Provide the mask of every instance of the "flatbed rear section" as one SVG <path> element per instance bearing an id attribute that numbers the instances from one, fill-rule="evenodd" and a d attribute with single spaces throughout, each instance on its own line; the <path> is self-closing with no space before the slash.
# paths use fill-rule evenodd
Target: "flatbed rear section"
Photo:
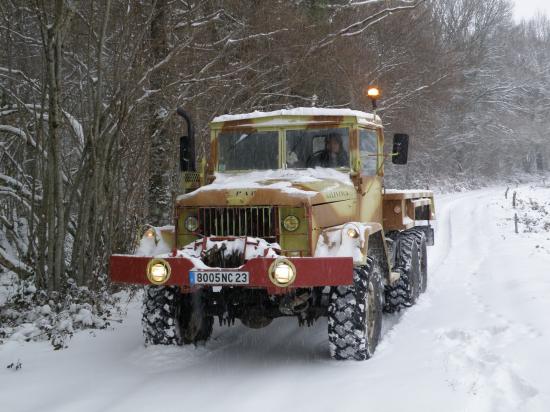
<path id="1" fill-rule="evenodd" d="M 386 231 L 398 231 L 410 229 L 417 226 L 430 226 L 430 222 L 435 220 L 434 195 L 432 191 L 419 189 L 420 190 L 402 190 L 386 189 L 383 193 L 383 226 Z"/>

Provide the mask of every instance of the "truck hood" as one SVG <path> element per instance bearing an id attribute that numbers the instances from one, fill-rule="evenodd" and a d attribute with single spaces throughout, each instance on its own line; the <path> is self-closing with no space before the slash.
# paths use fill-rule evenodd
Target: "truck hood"
<path id="1" fill-rule="evenodd" d="M 275 205 L 296 206 L 313 205 L 343 201 L 355 198 L 356 192 L 348 173 L 331 169 L 315 168 L 316 169 L 261 171 L 242 173 L 217 173 L 214 182 L 202 187 L 191 193 L 179 196 L 177 200 L 178 206 L 222 206 Z"/>

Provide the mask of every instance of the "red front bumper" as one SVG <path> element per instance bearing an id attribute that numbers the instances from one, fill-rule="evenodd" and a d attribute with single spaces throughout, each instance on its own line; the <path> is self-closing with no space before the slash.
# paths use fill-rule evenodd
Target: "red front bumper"
<path id="1" fill-rule="evenodd" d="M 305 257 L 298 258 L 288 258 L 294 265 L 296 269 L 296 279 L 292 286 L 294 288 L 302 288 L 322 286 L 328 286 L 351 285 L 353 281 L 353 261 L 351 257 L 325 257 L 321 258 Z M 135 284 L 149 284 L 146 273 L 147 264 L 153 258 L 128 255 L 113 255 L 110 259 L 110 277 L 113 282 Z M 277 287 L 270 281 L 268 271 L 271 264 L 275 259 L 271 258 L 255 258 L 248 261 L 237 270 L 250 272 L 250 281 L 248 285 L 240 287 L 265 288 L 271 290 L 286 290 Z M 164 258 L 171 266 L 171 276 L 165 285 L 176 285 L 184 287 L 190 287 L 189 271 L 195 267 L 189 259 L 181 257 Z"/>

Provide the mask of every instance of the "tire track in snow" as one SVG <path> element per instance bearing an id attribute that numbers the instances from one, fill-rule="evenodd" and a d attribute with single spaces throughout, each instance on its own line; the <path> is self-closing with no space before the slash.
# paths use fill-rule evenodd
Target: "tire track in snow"
<path id="1" fill-rule="evenodd" d="M 473 285 L 482 275 L 480 271 L 484 262 L 490 258 L 490 243 L 496 236 L 491 236 L 494 232 L 492 216 L 488 213 L 488 203 L 494 195 L 489 194 L 474 198 L 475 204 L 458 202 L 458 205 L 469 209 L 468 234 L 466 238 L 470 242 L 461 242 L 458 246 L 467 249 L 466 255 L 474 259 L 458 271 L 449 271 L 464 281 L 464 290 L 470 301 L 475 307 L 478 316 L 491 325 L 483 328 L 447 328 L 438 331 L 437 338 L 441 344 L 446 361 L 449 385 L 454 389 L 464 391 L 471 396 L 470 406 L 472 410 L 489 411 L 510 411 L 521 410 L 529 400 L 538 394 L 538 390 L 521 377 L 507 361 L 495 352 L 493 348 L 505 348 L 516 340 L 518 336 L 529 336 L 529 330 L 523 329 L 491 310 L 489 306 L 483 302 L 481 296 L 474 292 Z M 461 282 L 452 282 L 456 287 Z"/>

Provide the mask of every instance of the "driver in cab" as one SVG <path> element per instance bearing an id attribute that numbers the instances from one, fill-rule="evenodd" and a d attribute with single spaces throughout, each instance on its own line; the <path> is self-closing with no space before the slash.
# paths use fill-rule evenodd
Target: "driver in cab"
<path id="1" fill-rule="evenodd" d="M 341 133 L 330 133 L 325 139 L 325 149 L 313 154 L 307 163 L 307 167 L 321 167 L 328 168 L 349 167 L 349 157 L 343 145 Z"/>

